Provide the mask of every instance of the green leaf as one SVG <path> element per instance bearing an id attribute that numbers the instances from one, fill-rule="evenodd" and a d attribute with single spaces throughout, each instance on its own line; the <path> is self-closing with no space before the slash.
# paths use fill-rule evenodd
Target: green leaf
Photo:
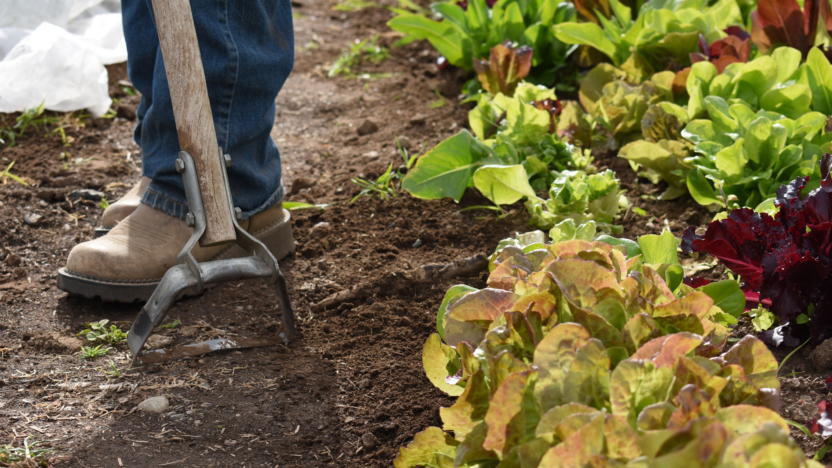
<path id="1" fill-rule="evenodd" d="M 812 101 L 812 92 L 808 85 L 799 83 L 788 85 L 784 84 L 778 85 L 764 93 L 761 97 L 760 103 L 762 108 L 783 114 L 791 118 L 795 119 L 809 111 Z"/>
<path id="2" fill-rule="evenodd" d="M 419 39 L 426 39 L 452 64 L 467 69 L 471 69 L 471 64 L 466 62 L 467 55 L 463 47 L 464 41 L 457 29 L 446 23 L 442 23 L 414 14 L 402 14 L 391 19 L 387 24 L 392 29 L 412 36 Z"/>
<path id="3" fill-rule="evenodd" d="M 625 76 L 624 72 L 608 63 L 600 63 L 593 68 L 585 75 L 579 79 L 580 86 L 579 91 L 579 98 L 580 102 L 588 112 L 592 112 L 596 102 L 603 96 L 603 89 L 606 84 L 618 79 L 623 79 Z"/>
<path id="4" fill-rule="evenodd" d="M 650 265 L 671 265 L 679 263 L 677 251 L 680 241 L 673 233 L 666 229 L 659 235 L 643 235 L 638 238 L 638 243 L 643 256 L 643 262 Z"/>
<path id="5" fill-rule="evenodd" d="M 475 171 L 473 177 L 473 184 L 484 196 L 497 205 L 513 204 L 524 197 L 536 197 L 535 192 L 529 184 L 527 173 L 521 164 L 515 165 L 484 165 Z"/>
<path id="6" fill-rule="evenodd" d="M 551 448 L 541 460 L 540 466 L 549 468 L 565 468 L 591 466 L 590 461 L 599 459 L 603 451 L 604 445 L 604 415 L 598 412 L 590 418 L 588 422 L 569 434 L 561 443 Z"/>
<path id="7" fill-rule="evenodd" d="M 631 258 L 641 254 L 640 246 L 637 242 L 630 239 L 613 237 L 609 235 L 601 235 L 596 238 L 597 241 L 608 243 L 608 244 L 622 248 L 627 258 Z"/>
<path id="8" fill-rule="evenodd" d="M 698 169 L 689 172 L 686 179 L 688 191 L 697 203 L 705 206 L 714 204 L 724 206 L 724 203 L 717 196 L 711 184 Z"/>
<path id="9" fill-rule="evenodd" d="M 705 110 L 704 100 L 708 93 L 710 83 L 717 75 L 717 70 L 715 65 L 708 61 L 702 61 L 692 65 L 687 81 L 686 86 L 689 97 L 688 112 L 689 119 L 692 119 L 701 116 Z"/>
<path id="10" fill-rule="evenodd" d="M 305 202 L 289 201 L 284 200 L 282 203 L 283 208 L 292 211 L 296 210 L 311 209 L 313 208 L 318 209 L 326 209 L 330 204 L 313 204 Z"/>
<path id="11" fill-rule="evenodd" d="M 714 300 L 714 304 L 727 313 L 735 317 L 740 317 L 745 309 L 745 295 L 736 280 L 721 280 L 723 281 L 714 282 L 700 287 L 699 290 L 707 294 Z"/>
<path id="12" fill-rule="evenodd" d="M 673 380 L 673 371 L 666 367 L 659 367 L 649 361 L 624 360 L 612 372 L 610 384 L 610 400 L 613 414 L 627 418 L 631 425 L 635 425 L 639 413 L 649 405 L 665 401 L 670 386 Z"/>
<path id="13" fill-rule="evenodd" d="M 467 131 L 463 130 L 442 142 L 419 158 L 402 182 L 402 188 L 418 198 L 433 199 L 448 197 L 458 202 L 466 189 L 472 184 L 473 175 L 477 168 L 485 164 L 490 153 L 488 148 Z"/>
<path id="14" fill-rule="evenodd" d="M 751 321 L 755 331 L 759 332 L 770 329 L 777 321 L 776 316 L 769 310 L 760 306 L 749 312 L 752 317 Z"/>
<path id="15" fill-rule="evenodd" d="M 721 357 L 729 364 L 735 364 L 739 366 L 743 369 L 753 385 L 758 388 L 764 388 L 779 389 L 780 385 L 777 379 L 778 364 L 776 359 L 771 352 L 763 342 L 757 338 L 751 335 L 747 335 L 736 343 L 727 351 Z"/>
<path id="16" fill-rule="evenodd" d="M 744 434 L 756 432 L 762 426 L 767 423 L 771 423 L 775 424 L 786 433 L 790 430 L 786 421 L 774 411 L 768 408 L 757 406 L 743 404 L 739 404 L 723 408 L 717 411 L 715 416 L 732 430 L 739 434 Z"/>
<path id="17" fill-rule="evenodd" d="M 557 325 L 545 335 L 534 351 L 533 363 L 540 369 L 541 375 L 540 380 L 534 391 L 544 410 L 567 402 L 565 398 L 566 389 L 564 387 L 565 377 L 580 348 L 586 344 L 590 338 L 588 331 L 582 326 L 576 323 L 565 323 Z"/>
<path id="18" fill-rule="evenodd" d="M 464 389 L 457 385 L 449 384 L 446 379 L 449 377 L 448 366 L 454 359 L 456 355 L 452 348 L 444 344 L 438 334 L 435 333 L 430 335 L 423 348 L 422 355 L 422 361 L 425 372 L 428 378 L 435 387 L 447 394 L 453 396 L 458 396 L 462 394 Z"/>
<path id="19" fill-rule="evenodd" d="M 812 94 L 812 109 L 820 112 L 826 115 L 832 114 L 832 67 L 823 52 L 818 48 L 812 48 L 809 52 L 803 68 L 805 74 Z"/>
<path id="20" fill-rule="evenodd" d="M 613 59 L 616 57 L 616 45 L 607 38 L 603 30 L 597 25 L 593 23 L 571 23 L 554 24 L 554 32 L 557 39 L 568 44 L 575 44 L 591 46 Z"/>
<path id="21" fill-rule="evenodd" d="M 477 290 L 477 288 L 462 284 L 458 285 L 454 285 L 446 291 L 437 313 L 437 331 L 440 337 L 444 339 L 444 330 L 448 307 L 452 303 L 466 294 Z"/>
<path id="22" fill-rule="evenodd" d="M 529 371 L 512 374 L 506 377 L 496 390 L 490 400 L 489 407 L 484 419 L 488 428 L 487 435 L 483 444 L 483 448 L 494 451 L 499 455 L 503 455 L 511 448 L 528 439 L 533 435 L 540 418 L 540 409 L 535 403 L 532 390 L 537 375 Z"/>
<path id="23" fill-rule="evenodd" d="M 429 427 L 415 435 L 413 441 L 406 447 L 402 448 L 393 463 L 395 468 L 413 468 L 420 467 L 443 468 L 450 468 L 454 466 L 454 460 L 457 442 L 438 427 Z"/>
<path id="24" fill-rule="evenodd" d="M 717 168 L 724 173 L 726 177 L 736 177 L 743 174 L 748 159 L 743 149 L 744 139 L 740 138 L 732 145 L 726 147 L 719 151 L 715 156 L 715 164 Z"/>

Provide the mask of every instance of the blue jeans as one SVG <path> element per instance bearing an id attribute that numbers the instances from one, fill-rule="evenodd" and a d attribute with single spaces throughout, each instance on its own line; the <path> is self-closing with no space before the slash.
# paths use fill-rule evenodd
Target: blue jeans
<path id="1" fill-rule="evenodd" d="M 290 0 L 191 0 L 197 33 L 219 145 L 232 157 L 233 163 L 228 172 L 234 204 L 242 209 L 244 217 L 248 217 L 281 201 L 283 196 L 280 155 L 270 135 L 275 119 L 275 99 L 292 69 L 294 57 L 294 39 Z M 183 220 L 188 210 L 181 177 L 174 168 L 179 146 L 164 65 L 153 18 L 150 0 L 122 0 L 123 23 L 128 52 L 128 73 L 133 84 L 143 97 L 137 111 L 138 121 L 134 136 L 142 151 L 143 174 L 153 180 L 141 202 Z"/>

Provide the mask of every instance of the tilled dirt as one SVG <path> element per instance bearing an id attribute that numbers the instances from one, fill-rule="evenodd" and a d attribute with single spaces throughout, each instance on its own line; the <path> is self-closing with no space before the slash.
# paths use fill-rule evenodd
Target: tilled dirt
<path id="1" fill-rule="evenodd" d="M 460 88 L 455 73 L 439 75 L 432 63 L 435 57 L 417 45 L 396 49 L 385 63 L 360 68 L 371 78 L 326 78 L 326 67 L 354 40 L 379 35 L 381 43 L 390 46 L 395 39 L 383 25 L 390 13 L 377 7 L 354 13 L 335 12 L 327 1 L 295 4 L 298 52 L 296 69 L 279 98 L 279 113 L 273 134 L 281 149 L 289 200 L 329 204 L 325 209 L 293 212 L 297 251 L 283 263 L 304 337 L 290 346 L 245 350 L 131 369 L 123 346 L 104 357 L 85 362 L 77 353 L 83 342 L 75 336 L 86 322 L 107 318 L 126 330 L 139 307 L 69 298 L 55 287 L 55 274 L 73 245 L 90 237 L 100 212 L 97 190 L 113 201 L 140 176 L 140 157 L 131 137 L 136 99 L 114 83 L 124 77 L 123 66 L 112 69 L 113 91 L 119 99 L 119 118 L 86 120 L 85 127 L 67 126 L 67 145 L 53 132 L 35 131 L 0 154 L 3 167 L 16 160 L 13 173 L 26 178 L 28 187 L 9 181 L 0 188 L 0 442 L 22 447 L 25 439 L 51 449 L 50 460 L 58 466 L 389 466 L 399 447 L 425 426 L 438 423 L 438 407 L 449 402 L 423 377 L 420 348 L 430 331 L 444 291 L 455 282 L 482 284 L 484 273 L 409 285 L 402 278 L 426 265 L 448 263 L 490 251 L 500 239 L 525 226 L 523 216 L 478 218 L 477 212 L 461 213 L 453 202 L 424 202 L 401 195 L 384 201 L 365 197 L 349 203 L 359 188 L 349 180 L 355 177 L 374 179 L 392 163 L 398 168 L 402 160 L 395 143 L 418 153 L 465 124 L 466 111 L 448 94 L 445 107 L 429 107 L 439 92 Z M 159 330 L 152 343 L 167 347 L 216 337 L 245 338 L 274 337 L 280 330 L 275 294 L 265 281 L 225 284 L 175 306 L 166 322 L 179 320 L 179 327 Z M 150 415 L 135 409 L 147 397 L 165 395 L 171 405 L 161 415 Z M 359 290 L 325 306 L 315 305 L 339 291 Z"/>
<path id="2" fill-rule="evenodd" d="M 86 362 L 77 355 L 82 342 L 76 335 L 86 322 L 107 318 L 126 329 L 139 308 L 68 297 L 55 287 L 55 275 L 73 244 L 90 238 L 101 210 L 95 190 L 114 200 L 140 176 L 140 157 L 131 137 L 136 99 L 115 83 L 124 77 L 124 66 L 111 68 L 112 91 L 119 100 L 117 118 L 66 121 L 65 140 L 55 132 L 36 131 L 0 153 L 1 168 L 16 160 L 13 172 L 27 179 L 27 187 L 8 180 L 0 188 L 0 442 L 22 447 L 24 439 L 52 449 L 48 457 L 55 466 L 186 466 L 389 467 L 399 448 L 426 426 L 439 424 L 438 408 L 452 401 L 430 385 L 421 368 L 421 347 L 435 325 L 435 314 L 445 290 L 454 283 L 484 284 L 485 271 L 428 282 L 403 281 L 426 265 L 447 264 L 491 251 L 500 239 L 527 228 L 522 208 L 500 219 L 446 201 L 426 202 L 402 194 L 385 200 L 364 197 L 349 203 L 358 190 L 351 178 L 375 178 L 389 166 L 402 164 L 396 143 L 417 154 L 466 125 L 466 110 L 454 97 L 461 83 L 458 73 L 436 71 L 433 53 L 418 44 L 393 49 L 387 61 L 361 68 L 369 77 L 326 77 L 327 66 L 354 40 L 376 36 L 388 47 L 397 39 L 383 24 L 390 15 L 384 8 L 371 8 L 352 13 L 335 11 L 327 0 L 295 1 L 297 65 L 278 101 L 278 116 L 273 134 L 281 149 L 288 200 L 327 204 L 327 208 L 293 212 L 297 250 L 282 262 L 304 337 L 293 345 L 250 349 L 129 369 L 127 351 L 121 346 L 107 356 Z M 224 284 L 176 305 L 166 322 L 179 321 L 178 327 L 159 329 L 151 343 L 162 348 L 212 338 L 260 338 L 276 336 L 281 327 L 274 292 L 263 280 Z M 704 223 L 709 215 L 688 201 L 655 202 L 656 190 L 617 165 L 633 202 L 656 216 L 625 215 L 627 236 Z M 802 367 L 784 380 L 785 416 L 806 423 L 819 396 L 823 379 Z M 158 415 L 137 411 L 137 405 L 151 396 L 167 396 L 170 407 Z M 806 439 L 806 447 L 817 448 L 817 441 Z M 472 199 L 462 205 L 483 203 Z"/>

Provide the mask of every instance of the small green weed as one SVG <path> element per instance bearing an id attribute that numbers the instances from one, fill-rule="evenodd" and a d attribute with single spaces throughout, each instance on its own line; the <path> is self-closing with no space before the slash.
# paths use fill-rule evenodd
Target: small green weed
<path id="1" fill-rule="evenodd" d="M 138 93 L 136 89 L 131 85 L 125 84 L 121 84 L 120 88 L 123 93 L 129 96 L 138 96 Z"/>
<path id="2" fill-rule="evenodd" d="M 82 331 L 78 333 L 78 336 L 82 336 L 91 342 L 98 342 L 113 345 L 123 342 L 127 339 L 127 333 L 117 326 L 110 324 L 108 319 L 103 319 L 99 321 L 87 323 Z"/>
<path id="3" fill-rule="evenodd" d="M 39 106 L 25 111 L 16 117 L 14 125 L 7 127 L 0 128 L 0 145 L 11 147 L 15 145 L 18 139 L 26 133 L 30 128 L 39 129 L 44 129 L 58 121 L 57 117 L 49 115 L 45 115 L 45 104 Z"/>
<path id="4" fill-rule="evenodd" d="M 339 75 L 353 76 L 357 67 L 363 63 L 368 62 L 377 64 L 386 59 L 389 55 L 389 51 L 385 48 L 379 45 L 377 35 L 368 39 L 362 40 L 356 39 L 353 45 L 343 52 L 335 62 L 330 67 L 328 71 L 328 77 L 332 78 Z"/>
<path id="5" fill-rule="evenodd" d="M 161 325 L 160 328 L 167 329 L 173 329 L 178 327 L 181 325 L 181 321 L 179 319 L 175 319 L 170 322 Z"/>
<path id="6" fill-rule="evenodd" d="M 91 346 L 82 346 L 79 352 L 80 358 L 89 360 L 97 358 L 106 355 L 113 349 L 102 344 L 99 345 Z"/>
<path id="7" fill-rule="evenodd" d="M 446 99 L 441 94 L 438 90 L 434 90 L 434 93 L 437 97 L 437 99 L 429 102 L 428 105 L 429 108 L 434 109 L 440 108 L 445 106 L 447 103 Z"/>
<path id="8" fill-rule="evenodd" d="M 102 374 L 109 378 L 116 379 L 123 377 L 123 373 L 121 369 L 120 370 L 114 361 L 110 360 L 107 367 L 97 369 L 102 373 Z"/>
<path id="9" fill-rule="evenodd" d="M 97 205 L 100 209 L 105 210 L 111 205 L 106 197 L 100 200 Z"/>
<path id="10" fill-rule="evenodd" d="M 23 466 L 36 466 L 45 467 L 50 465 L 47 456 L 53 449 L 40 447 L 38 442 L 30 442 L 28 437 L 23 440 L 23 447 L 16 447 L 9 445 L 0 445 L 0 466 L 11 466 L 19 463 Z"/>
<path id="11" fill-rule="evenodd" d="M 11 169 L 12 169 L 16 161 L 12 161 L 6 168 L 6 169 L 0 172 L 0 183 L 5 184 L 7 180 L 11 180 L 19 184 L 24 185 L 28 185 L 28 183 L 21 177 L 11 173 Z"/>
<path id="12" fill-rule="evenodd" d="M 327 204 L 316 204 L 304 202 L 294 201 L 283 201 L 283 207 L 288 210 L 291 211 L 309 209 L 318 209 L 322 210 L 327 208 L 331 205 Z"/>
<path id="13" fill-rule="evenodd" d="M 390 163 L 385 171 L 376 180 L 371 180 L 358 177 L 351 179 L 353 183 L 361 187 L 361 191 L 350 200 L 350 204 L 362 197 L 375 195 L 382 199 L 392 198 L 396 196 L 399 190 L 400 183 L 406 173 L 416 161 L 416 155 L 410 155 L 406 149 L 397 144 L 398 149 L 403 161 L 403 165 L 396 170 L 393 170 L 394 164 Z"/>

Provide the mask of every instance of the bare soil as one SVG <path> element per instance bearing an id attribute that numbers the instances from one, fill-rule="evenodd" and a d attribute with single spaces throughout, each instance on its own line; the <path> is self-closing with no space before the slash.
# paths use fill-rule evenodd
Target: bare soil
<path id="1" fill-rule="evenodd" d="M 482 286 L 486 272 L 409 286 L 401 277 L 427 264 L 444 264 L 491 251 L 499 240 L 527 227 L 522 208 L 502 218 L 460 208 L 451 201 L 425 202 L 403 194 L 384 200 L 366 197 L 350 202 L 359 189 L 350 179 L 357 177 L 374 179 L 391 164 L 401 164 L 396 142 L 417 154 L 466 125 L 466 110 L 455 98 L 463 78 L 453 71 L 436 71 L 433 52 L 419 44 L 391 49 L 391 57 L 379 64 L 360 67 L 371 76 L 328 78 L 325 70 L 352 41 L 377 35 L 387 47 L 397 39 L 384 25 L 390 14 L 382 7 L 353 12 L 334 11 L 330 0 L 295 0 L 297 64 L 278 101 L 278 115 L 273 134 L 281 149 L 288 200 L 328 204 L 328 208 L 293 212 L 297 250 L 281 264 L 288 279 L 303 338 L 294 344 L 229 352 L 132 369 L 123 346 L 103 358 L 87 361 L 77 355 L 82 342 L 76 335 L 86 322 L 108 318 L 126 330 L 139 307 L 70 298 L 55 287 L 55 273 L 74 244 L 89 239 L 102 209 L 78 190 L 101 190 L 110 201 L 118 198 L 140 175 L 140 156 L 131 136 L 137 100 L 116 83 L 125 78 L 124 66 L 111 67 L 111 91 L 119 100 L 117 118 L 65 121 L 66 143 L 54 132 L 34 131 L 0 154 L 0 167 L 16 161 L 13 172 L 29 181 L 26 187 L 10 181 L 0 185 L 0 445 L 22 446 L 27 438 L 51 449 L 48 459 L 55 467 L 170 466 L 389 467 L 399 448 L 426 426 L 439 424 L 438 408 L 451 402 L 423 377 L 421 346 L 434 327 L 436 310 L 446 289 L 456 282 Z M 157 331 L 156 344 L 168 347 L 215 337 L 238 338 L 274 337 L 281 327 L 274 293 L 264 281 L 227 283 L 176 305 L 168 317 L 181 325 Z M 637 178 L 624 163 L 608 161 L 619 172 L 634 204 L 655 216 L 625 215 L 626 236 L 705 223 L 709 215 L 688 200 L 657 202 L 658 189 Z M 785 416 L 804 423 L 811 419 L 814 402 L 827 393 L 822 379 L 799 354 L 788 367 L 798 373 L 784 377 Z M 158 416 L 135 410 L 140 401 L 159 394 L 169 398 L 170 408 Z M 364 292 L 320 308 L 321 301 L 351 287 Z M 804 437 L 802 443 L 811 453 L 819 443 Z M 482 203 L 471 195 L 462 205 Z M 0 116 L 0 125 L 10 123 L 12 116 Z M 122 376 L 107 375 L 118 368 Z"/>

